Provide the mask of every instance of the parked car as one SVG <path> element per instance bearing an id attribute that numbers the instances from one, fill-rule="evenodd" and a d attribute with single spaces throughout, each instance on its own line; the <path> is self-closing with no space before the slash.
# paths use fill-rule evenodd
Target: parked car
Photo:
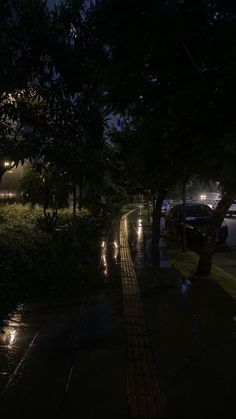
<path id="1" fill-rule="evenodd" d="M 210 221 L 213 213 L 213 211 L 207 204 L 197 203 L 186 203 L 185 206 L 185 214 L 186 236 L 187 240 L 201 241 L 205 235 Z M 181 239 L 183 231 L 183 204 L 179 204 L 172 207 L 171 209 L 166 215 L 165 219 L 166 223 L 166 227 L 169 233 Z M 218 238 L 218 242 L 222 243 L 226 241 L 228 234 L 228 229 L 227 225 L 224 220 L 219 231 Z"/>
<path id="2" fill-rule="evenodd" d="M 234 201 L 228 210 L 227 215 L 233 216 L 231 215 L 236 215 L 236 200 L 234 200 Z"/>

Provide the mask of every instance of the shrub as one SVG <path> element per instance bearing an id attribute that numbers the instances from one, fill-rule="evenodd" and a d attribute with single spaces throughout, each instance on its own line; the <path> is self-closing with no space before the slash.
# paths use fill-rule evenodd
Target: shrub
<path id="1" fill-rule="evenodd" d="M 67 282 L 75 279 L 78 281 L 79 273 L 86 260 L 86 254 L 90 254 L 92 239 L 94 245 L 94 232 L 98 228 L 99 224 L 95 218 L 91 218 L 89 212 L 85 210 L 78 213 L 76 221 L 77 240 L 75 244 L 73 237 L 72 211 L 69 209 L 59 211 L 57 229 L 53 228 L 46 228 L 40 224 L 44 221 L 42 208 L 38 206 L 33 208 L 29 205 L 23 205 L 15 204 L 13 205 L 4 205 L 0 206 L 0 268 L 1 272 L 0 281 L 0 300 L 6 300 L 10 303 L 29 296 L 41 294 L 47 292 L 55 292 L 66 286 Z"/>

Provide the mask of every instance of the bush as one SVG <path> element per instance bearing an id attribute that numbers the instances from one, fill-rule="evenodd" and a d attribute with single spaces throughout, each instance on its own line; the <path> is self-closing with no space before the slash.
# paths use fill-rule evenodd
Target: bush
<path id="1" fill-rule="evenodd" d="M 0 295 L 1 303 L 7 300 L 10 304 L 28 296 L 37 295 L 47 292 L 56 292 L 66 286 L 66 284 L 74 279 L 78 280 L 82 266 L 86 261 L 87 255 L 91 253 L 91 243 L 94 242 L 94 234 L 99 225 L 95 218 L 91 218 L 89 212 L 84 210 L 79 213 L 76 219 L 76 223 L 77 239 L 75 243 L 74 239 L 72 217 L 72 210 L 66 209 L 58 212 L 58 224 L 56 229 L 45 228 L 42 224 L 44 219 L 42 207 L 37 207 L 33 208 L 28 205 L 23 205 L 15 204 L 13 205 L 4 205 L 0 206 L 0 267 L 1 271 L 0 282 Z"/>

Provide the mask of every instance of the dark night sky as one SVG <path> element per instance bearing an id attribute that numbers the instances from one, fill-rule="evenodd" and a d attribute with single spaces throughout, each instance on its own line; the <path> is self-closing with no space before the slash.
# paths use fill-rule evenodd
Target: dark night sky
<path id="1" fill-rule="evenodd" d="M 52 9 L 54 5 L 60 1 L 58 0 L 47 0 L 47 3 L 50 10 L 51 7 Z"/>

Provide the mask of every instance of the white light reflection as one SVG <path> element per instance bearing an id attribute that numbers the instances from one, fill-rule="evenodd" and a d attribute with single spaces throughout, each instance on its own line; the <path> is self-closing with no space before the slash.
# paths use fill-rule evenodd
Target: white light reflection
<path id="1" fill-rule="evenodd" d="M 107 268 L 107 261 L 106 256 L 104 253 L 102 256 L 102 263 L 104 270 L 104 274 L 106 277 L 108 273 Z"/>
<path id="2" fill-rule="evenodd" d="M 12 346 L 16 339 L 17 332 L 15 331 L 17 330 L 12 330 L 10 333 L 9 347 L 10 346 Z"/>
<path id="3" fill-rule="evenodd" d="M 137 232 L 138 238 L 140 239 L 142 235 L 142 226 L 139 226 Z"/>
<path id="4" fill-rule="evenodd" d="M 139 242 L 142 237 L 143 229 L 142 220 L 140 217 L 138 220 L 138 225 L 137 232 L 138 240 Z"/>
<path id="5" fill-rule="evenodd" d="M 105 241 L 102 241 L 101 244 L 101 249 L 102 247 L 101 254 L 101 265 L 103 273 L 103 274 L 106 278 L 108 276 L 107 259 L 107 250 Z"/>
<path id="6" fill-rule="evenodd" d="M 9 329 L 11 330 L 6 330 L 6 331 L 3 338 L 3 342 L 8 345 L 9 348 L 11 348 L 15 342 L 17 336 L 17 332 L 16 329 L 11 329 L 13 330 Z"/>
<path id="7" fill-rule="evenodd" d="M 114 247 L 113 252 L 113 257 L 116 261 L 117 260 L 118 254 L 118 244 L 115 240 L 113 243 Z"/>
<path id="8" fill-rule="evenodd" d="M 125 232 L 127 236 L 128 233 L 127 220 L 126 218 L 124 223 L 125 227 Z"/>
<path id="9" fill-rule="evenodd" d="M 184 281 L 183 279 L 180 285 L 181 293 L 184 294 L 185 294 L 191 289 L 192 283 L 189 279 L 185 278 Z"/>

